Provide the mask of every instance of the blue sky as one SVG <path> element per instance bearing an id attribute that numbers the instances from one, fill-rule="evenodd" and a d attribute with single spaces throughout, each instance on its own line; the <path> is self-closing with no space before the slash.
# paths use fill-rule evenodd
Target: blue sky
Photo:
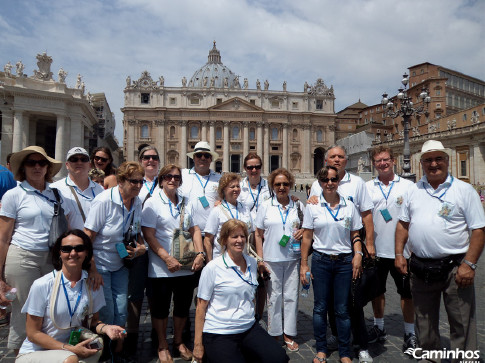
<path id="1" fill-rule="evenodd" d="M 399 86 L 402 74 L 410 66 L 424 62 L 438 64 L 481 79 L 485 79 L 485 1 L 435 0 L 408 0 L 404 1 L 376 0 L 192 0 L 167 1 L 163 0 L 3 0 L 0 15 L 0 66 L 9 61 L 13 64 L 21 59 L 25 65 L 25 73 L 32 75 L 36 65 L 35 54 L 46 51 L 53 59 L 52 70 L 55 76 L 61 66 L 69 73 L 66 82 L 73 87 L 78 73 L 82 75 L 88 92 L 105 92 L 115 116 L 117 124 L 115 133 L 121 144 L 123 95 L 126 76 L 138 79 L 142 71 L 148 70 L 154 79 L 164 75 L 166 86 L 180 86 L 182 76 L 189 78 L 206 62 L 213 39 L 217 41 L 223 63 L 242 78 L 248 78 L 250 88 L 255 88 L 256 79 L 268 79 L 271 89 L 282 89 L 282 81 L 287 81 L 289 91 L 302 91 L 304 82 L 314 83 L 317 78 L 322 78 L 328 86 L 334 85 L 336 112 L 360 99 L 369 105 L 379 102 L 383 91 L 393 94 Z"/>

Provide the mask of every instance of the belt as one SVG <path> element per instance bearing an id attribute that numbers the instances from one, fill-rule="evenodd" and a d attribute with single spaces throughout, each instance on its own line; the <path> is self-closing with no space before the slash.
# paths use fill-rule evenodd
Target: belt
<path id="1" fill-rule="evenodd" d="M 348 253 L 332 254 L 321 253 L 321 252 L 314 250 L 314 253 L 320 256 L 326 257 L 330 259 L 331 260 L 337 260 L 342 259 L 351 255 L 352 255 L 352 253 Z"/>

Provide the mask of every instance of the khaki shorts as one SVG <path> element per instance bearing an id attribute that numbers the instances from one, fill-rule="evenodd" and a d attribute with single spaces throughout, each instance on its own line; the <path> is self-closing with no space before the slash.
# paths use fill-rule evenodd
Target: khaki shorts
<path id="1" fill-rule="evenodd" d="M 24 354 L 17 356 L 15 363 L 43 363 L 47 362 L 52 363 L 62 363 L 70 356 L 75 354 L 71 352 L 64 350 L 43 350 Z M 81 363 L 93 363 L 98 362 L 101 355 L 101 351 L 97 352 L 97 353 L 90 357 L 78 360 Z"/>

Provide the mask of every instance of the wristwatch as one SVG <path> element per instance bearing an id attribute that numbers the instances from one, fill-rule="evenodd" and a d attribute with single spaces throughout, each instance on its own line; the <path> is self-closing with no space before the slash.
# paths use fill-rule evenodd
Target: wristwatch
<path id="1" fill-rule="evenodd" d="M 203 256 L 204 262 L 207 254 L 205 253 L 207 252 L 202 251 L 201 252 L 197 252 L 196 256 L 201 255 Z"/>
<path id="2" fill-rule="evenodd" d="M 477 266 L 477 265 L 465 259 L 463 259 L 463 261 L 461 262 L 463 262 L 469 266 L 472 270 L 476 270 Z"/>

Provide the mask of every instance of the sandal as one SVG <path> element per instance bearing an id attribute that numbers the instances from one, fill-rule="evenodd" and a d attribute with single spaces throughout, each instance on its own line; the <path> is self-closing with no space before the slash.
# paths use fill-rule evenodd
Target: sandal
<path id="1" fill-rule="evenodd" d="M 171 355 L 170 354 L 168 347 L 164 347 L 166 348 L 159 348 L 158 351 L 158 356 L 160 363 L 173 363 L 173 360 Z M 166 359 L 162 359 L 162 358 L 160 355 L 163 351 L 165 354 Z"/>
<path id="2" fill-rule="evenodd" d="M 179 344 L 174 343 L 173 345 L 173 349 L 172 353 L 174 357 L 179 357 L 186 361 L 191 361 L 193 357 L 193 355 L 191 351 L 182 343 L 177 343 Z M 181 345 L 184 345 L 185 349 L 185 351 L 183 352 L 179 349 Z"/>
<path id="3" fill-rule="evenodd" d="M 315 363 L 314 362 L 316 358 L 318 362 L 321 363 L 327 362 L 327 361 L 326 357 L 318 357 L 318 355 L 315 355 L 314 359 L 313 357 L 313 362 L 311 363 Z"/>
<path id="4" fill-rule="evenodd" d="M 286 345 L 287 349 L 291 352 L 297 352 L 299 351 L 299 347 L 297 343 L 295 341 L 291 340 L 287 341 L 288 340 L 284 340 L 284 342 Z"/>

